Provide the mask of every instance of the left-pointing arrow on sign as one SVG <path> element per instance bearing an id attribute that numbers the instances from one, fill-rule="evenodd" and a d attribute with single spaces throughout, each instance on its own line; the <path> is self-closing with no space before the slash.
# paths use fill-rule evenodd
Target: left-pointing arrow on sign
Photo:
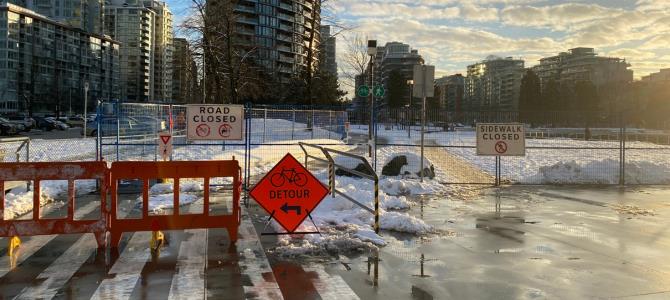
<path id="1" fill-rule="evenodd" d="M 282 211 L 287 214 L 290 210 L 294 210 L 295 211 L 297 215 L 301 215 L 301 207 L 299 206 L 289 206 L 288 203 L 285 203 L 281 208 Z"/>

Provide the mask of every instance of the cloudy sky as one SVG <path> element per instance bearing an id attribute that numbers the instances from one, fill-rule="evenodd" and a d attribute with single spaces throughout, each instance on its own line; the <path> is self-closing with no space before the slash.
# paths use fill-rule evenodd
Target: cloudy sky
<path id="1" fill-rule="evenodd" d="M 467 65 L 482 60 L 488 55 L 511 56 L 524 59 L 527 66 L 535 65 L 541 57 L 553 55 L 573 47 L 594 47 L 600 55 L 626 58 L 631 64 L 637 78 L 670 66 L 670 0 L 607 0 L 575 1 L 540 0 L 328 0 L 339 22 L 356 29 L 343 35 L 359 34 L 370 39 L 376 39 L 380 42 L 401 41 L 409 44 L 423 55 L 427 63 L 436 65 L 438 75 L 465 73 Z M 174 13 L 179 16 L 187 13 L 184 0 L 168 0 Z M 346 47 L 343 37 L 338 39 L 338 54 L 342 53 Z"/>

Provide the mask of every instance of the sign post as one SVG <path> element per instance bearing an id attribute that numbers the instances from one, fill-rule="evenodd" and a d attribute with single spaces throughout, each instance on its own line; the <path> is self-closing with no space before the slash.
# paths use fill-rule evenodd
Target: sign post
<path id="1" fill-rule="evenodd" d="M 243 140 L 242 134 L 244 123 L 244 107 L 241 105 L 215 105 L 193 104 L 187 106 L 187 136 L 188 140 Z"/>
<path id="2" fill-rule="evenodd" d="M 158 144 L 158 148 L 159 154 L 164 162 L 165 161 L 166 161 L 171 157 L 173 148 L 172 145 L 172 136 L 170 133 L 164 132 L 163 133 L 159 133 Z"/>
<path id="3" fill-rule="evenodd" d="M 525 156 L 526 145 L 525 144 L 525 129 L 523 124 L 519 123 L 479 123 L 476 125 L 477 147 L 477 156 L 496 156 L 496 186 L 501 185 L 501 156 Z"/>
<path id="4" fill-rule="evenodd" d="M 424 172 L 424 145 L 426 110 L 426 97 L 434 97 L 434 79 L 435 67 L 428 65 L 415 65 L 413 72 L 413 81 L 416 86 L 413 90 L 413 97 L 422 98 L 422 112 L 421 135 L 421 158 L 420 167 L 421 169 L 420 174 L 421 182 L 423 182 Z"/>
<path id="5" fill-rule="evenodd" d="M 257 185 L 252 188 L 249 194 L 262 207 L 289 233 L 299 233 L 295 231 L 299 226 L 308 216 L 311 218 L 311 213 L 318 205 L 329 193 L 328 188 L 324 185 L 302 165 L 289 153 L 268 173 L 261 179 Z"/>

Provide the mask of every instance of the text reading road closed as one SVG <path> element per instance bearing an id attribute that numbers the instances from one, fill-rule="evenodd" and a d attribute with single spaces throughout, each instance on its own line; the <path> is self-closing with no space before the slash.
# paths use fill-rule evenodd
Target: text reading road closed
<path id="1" fill-rule="evenodd" d="M 217 107 L 209 106 L 207 107 L 200 107 L 199 114 L 193 116 L 192 122 L 205 123 L 235 123 L 237 120 L 237 116 L 231 114 L 231 109 L 228 107 Z"/>
<path id="2" fill-rule="evenodd" d="M 187 106 L 187 118 L 188 122 L 187 131 L 187 136 L 189 140 L 242 140 L 242 136 L 244 116 L 244 108 L 240 105 L 200 105 L 196 104 Z"/>
<path id="3" fill-rule="evenodd" d="M 525 130 L 522 124 L 514 123 L 510 123 L 508 124 L 477 124 L 476 128 L 477 142 L 477 155 L 488 156 L 525 156 Z"/>

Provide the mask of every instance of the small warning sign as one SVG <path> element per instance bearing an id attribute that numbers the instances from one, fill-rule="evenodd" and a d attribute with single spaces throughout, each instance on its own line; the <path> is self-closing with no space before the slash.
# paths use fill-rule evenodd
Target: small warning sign
<path id="1" fill-rule="evenodd" d="M 195 104 L 187 106 L 187 138 L 190 140 L 242 140 L 243 135 L 244 113 L 244 107 L 240 105 L 207 105 Z"/>
<path id="2" fill-rule="evenodd" d="M 305 220 L 328 193 L 328 189 L 289 153 L 250 191 L 250 196 L 256 200 L 286 231 L 290 233 L 295 231 L 301 223 Z"/>
<path id="3" fill-rule="evenodd" d="M 522 123 L 509 123 L 505 124 L 495 123 L 480 123 L 476 125 L 477 145 L 477 155 L 484 156 L 525 156 L 525 129 Z"/>
<path id="4" fill-rule="evenodd" d="M 172 135 L 169 133 L 161 133 L 159 134 L 158 145 L 158 153 L 164 161 L 169 159 L 172 153 Z"/>

